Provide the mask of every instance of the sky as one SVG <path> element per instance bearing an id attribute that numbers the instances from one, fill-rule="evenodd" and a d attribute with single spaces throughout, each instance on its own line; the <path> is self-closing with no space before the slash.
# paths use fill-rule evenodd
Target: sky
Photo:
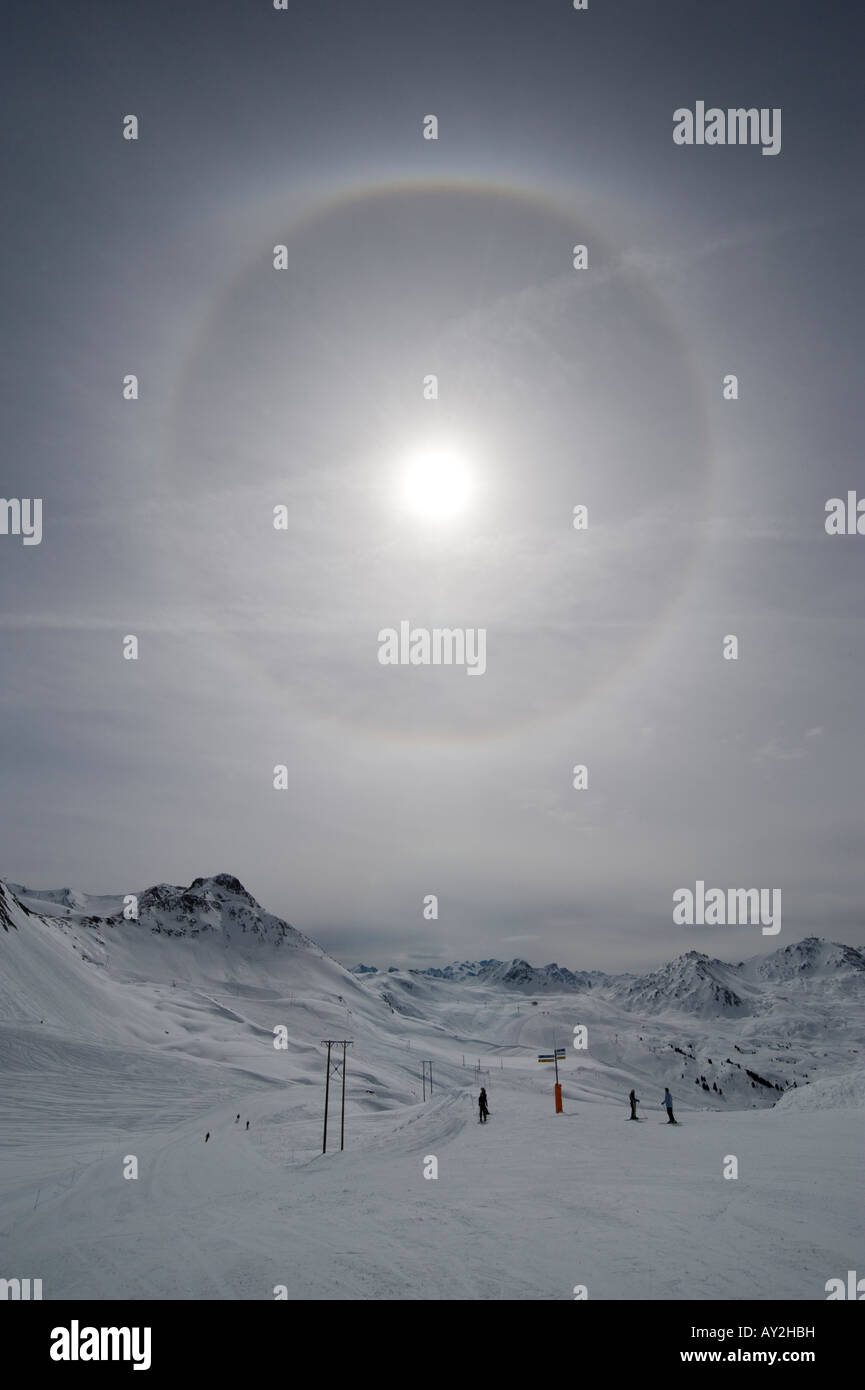
<path id="1" fill-rule="evenodd" d="M 2 497 L 42 499 L 41 542 L 0 533 L 1 874 L 28 885 L 123 893 L 223 872 L 346 962 L 424 966 L 491 957 L 609 970 L 646 969 L 690 948 L 735 961 L 815 934 L 863 946 L 863 536 L 826 534 L 826 501 L 865 489 L 862 461 L 862 188 L 858 130 L 862 19 L 844 4 L 564 3 L 317 3 L 50 3 L 7 7 L 2 34 Z M 676 925 L 672 894 L 696 886 L 781 890 L 781 927 Z M 674 111 L 705 107 L 781 110 L 781 146 L 675 144 Z M 399 628 L 485 633 L 485 667 L 381 664 L 381 633 Z M 460 471 L 467 495 L 452 515 L 435 515 L 405 492 L 415 469 Z M 126 375 L 138 377 L 138 400 L 123 399 Z"/>

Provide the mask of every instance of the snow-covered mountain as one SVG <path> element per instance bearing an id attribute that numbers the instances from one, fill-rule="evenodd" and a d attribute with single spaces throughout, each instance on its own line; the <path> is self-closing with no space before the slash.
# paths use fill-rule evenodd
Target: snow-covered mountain
<path id="1" fill-rule="evenodd" d="M 789 994 L 773 987 L 791 984 L 817 998 L 823 989 L 827 998 L 839 992 L 862 998 L 865 985 L 865 954 L 853 947 L 812 937 L 770 953 L 733 965 L 692 949 L 645 975 L 611 974 L 599 971 L 572 971 L 555 963 L 538 967 L 519 957 L 507 962 L 493 959 L 406 971 L 408 975 L 446 981 L 496 985 L 528 996 L 591 991 L 638 1015 L 656 1015 L 670 1010 L 699 1018 L 744 1018 L 771 1012 L 777 1003 L 789 1003 Z"/>
<path id="2" fill-rule="evenodd" d="M 517 957 L 506 962 L 494 958 L 477 961 L 454 962 L 443 967 L 408 970 L 410 974 L 451 981 L 477 980 L 489 984 L 500 984 L 504 987 L 526 993 L 562 992 L 588 989 L 611 978 L 602 972 L 573 972 L 554 963 L 539 967 Z"/>
<path id="3" fill-rule="evenodd" d="M 576 991 L 590 989 L 608 978 L 599 972 L 573 972 L 555 963 L 537 967 L 522 959 L 515 959 L 508 963 L 496 962 L 485 962 L 477 977 L 487 984 L 496 984 L 525 993 L 539 993 Z"/>
<path id="4" fill-rule="evenodd" d="M 133 915 L 124 915 L 125 897 L 87 895 L 67 888 L 56 890 L 32 890 L 22 885 L 8 884 L 8 889 L 30 912 L 48 917 L 55 916 L 107 929 L 135 927 L 171 937 L 190 938 L 212 933 L 230 940 L 232 931 L 278 945 L 285 942 L 319 951 L 318 945 L 284 921 L 263 909 L 235 876 L 224 874 L 197 878 L 187 887 L 165 884 L 154 885 L 134 895 Z"/>
<path id="5" fill-rule="evenodd" d="M 281 997 L 291 990 L 306 991 L 310 999 L 331 998 L 336 1001 L 362 988 L 354 976 L 307 936 L 259 905 L 235 876 L 220 874 L 193 880 L 187 887 L 159 884 L 132 895 L 90 895 L 70 890 L 36 890 L 0 883 L 0 983 L 0 1020 L 13 1018 L 84 1037 L 116 1036 L 117 1030 L 183 1039 L 186 1020 L 166 1029 L 155 1014 L 166 1007 L 160 993 L 164 985 L 210 995 L 253 992 L 262 997 Z M 171 994 L 172 1012 L 181 995 Z M 124 906 L 138 915 L 125 917 Z"/>
<path id="6" fill-rule="evenodd" d="M 655 1014 L 673 1008 L 700 1018 L 754 1016 L 786 1011 L 792 999 L 830 1002 L 839 994 L 865 1000 L 865 954 L 853 947 L 812 937 L 734 965 L 692 950 L 645 976 L 611 982 L 609 994 L 621 1004 L 645 1014 Z"/>
<path id="7" fill-rule="evenodd" d="M 625 1007 L 642 1014 L 655 1014 L 672 1008 L 701 1017 L 722 1016 L 741 1017 L 758 1011 L 757 991 L 744 988 L 738 968 L 710 958 L 692 949 L 659 969 L 643 976 L 612 982 L 609 995 Z"/>
<path id="8" fill-rule="evenodd" d="M 481 961 L 469 962 L 454 962 L 443 967 L 431 967 L 423 970 L 413 969 L 408 973 L 452 981 L 461 981 L 478 977 L 483 969 L 499 966 L 503 963 L 497 960 L 490 959 Z"/>
<path id="9" fill-rule="evenodd" d="M 861 986 L 865 965 L 865 953 L 845 944 L 834 943 L 812 936 L 777 950 L 769 955 L 756 957 L 737 966 L 744 978 L 770 982 L 786 983 L 792 981 L 807 983 L 816 980 L 848 981 L 855 989 Z"/>

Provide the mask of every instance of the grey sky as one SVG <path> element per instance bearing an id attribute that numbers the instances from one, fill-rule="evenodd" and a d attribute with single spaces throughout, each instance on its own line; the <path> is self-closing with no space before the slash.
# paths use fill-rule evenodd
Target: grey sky
<path id="1" fill-rule="evenodd" d="M 43 498 L 43 543 L 0 535 L 3 872 L 14 880 L 108 893 L 223 871 L 344 959 L 418 963 L 517 954 L 578 968 L 639 969 L 692 946 L 735 959 L 815 933 L 863 945 L 863 537 L 825 535 L 826 499 L 865 487 L 861 458 L 862 273 L 856 57 L 862 21 L 847 7 L 603 3 L 577 14 L 566 4 L 327 4 L 285 12 L 237 4 L 22 6 L 4 22 L 2 496 Z M 476 479 L 472 507 L 450 526 L 404 518 L 394 500 L 411 452 L 441 438 L 457 442 Z M 380 666 L 377 633 L 401 622 L 487 629 L 487 672 Z M 671 893 L 700 879 L 713 886 L 782 888 L 783 929 L 674 927 Z M 783 150 L 674 146 L 673 110 L 696 103 L 783 109 Z M 124 373 L 139 374 L 141 400 L 121 400 Z M 739 375 L 740 400 L 722 401 L 722 377 Z M 721 660 L 724 634 L 740 637 L 739 661 Z M 139 661 L 122 660 L 124 634 L 140 637 Z M 141 120 L 137 143 L 120 138 L 128 112 Z M 289 791 L 272 790 L 273 765 L 289 767 Z M 573 764 L 589 765 L 589 789 L 572 789 Z M 422 398 L 427 372 L 439 374 L 440 400 Z M 289 270 L 272 269 L 274 244 L 289 246 Z M 426 114 L 438 115 L 439 141 L 421 139 Z M 588 245 L 589 269 L 572 269 L 571 248 Z M 572 529 L 575 504 L 589 506 L 589 530 Z M 438 922 L 421 917 L 427 893 L 440 898 Z M 289 507 L 288 531 L 273 530 L 272 508 Z"/>

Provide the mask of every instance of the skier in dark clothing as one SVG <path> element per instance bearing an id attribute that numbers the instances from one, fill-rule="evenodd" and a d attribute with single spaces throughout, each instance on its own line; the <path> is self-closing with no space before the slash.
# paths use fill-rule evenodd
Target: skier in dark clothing
<path id="1" fill-rule="evenodd" d="M 210 1137 L 210 1132 L 207 1132 L 205 1136 L 205 1142 L 208 1142 Z"/>
<path id="2" fill-rule="evenodd" d="M 632 1089 L 629 1094 L 630 1111 L 629 1120 L 638 1120 L 636 1112 L 636 1105 L 640 1103 L 638 1099 L 635 1095 L 635 1091 Z"/>
<path id="3" fill-rule="evenodd" d="M 677 1124 L 673 1114 L 673 1103 L 671 1093 L 667 1087 L 665 1090 L 663 1103 L 667 1111 L 668 1117 L 668 1123 L 673 1124 Z"/>
<path id="4" fill-rule="evenodd" d="M 239 1123 L 240 1119 L 240 1114 L 238 1113 L 236 1117 L 235 1123 Z"/>
<path id="5" fill-rule="evenodd" d="M 246 1129 L 248 1132 L 249 1126 L 249 1120 L 247 1120 L 246 1123 Z"/>
<path id="6" fill-rule="evenodd" d="M 489 1113 L 485 1088 L 481 1088 L 479 1099 L 479 1119 L 481 1123 L 485 1123 Z"/>

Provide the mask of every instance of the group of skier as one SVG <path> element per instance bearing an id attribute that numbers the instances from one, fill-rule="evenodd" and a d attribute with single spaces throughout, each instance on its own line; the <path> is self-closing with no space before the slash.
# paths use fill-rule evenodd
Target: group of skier
<path id="1" fill-rule="evenodd" d="M 210 1137 L 210 1132 L 208 1131 L 205 1135 L 204 1142 L 208 1142 Z M 238 1113 L 235 1120 L 235 1124 L 239 1124 L 241 1117 L 239 1113 Z M 247 1120 L 246 1121 L 245 1127 L 247 1131 L 249 1130 L 250 1122 L 251 1121 Z"/>
<path id="2" fill-rule="evenodd" d="M 482 1086 L 478 1099 L 479 1115 L 479 1123 L 485 1123 L 489 1113 L 486 1091 Z M 663 1104 L 668 1116 L 668 1124 L 678 1124 L 673 1113 L 673 1100 L 669 1088 L 665 1088 Z M 641 1103 L 635 1094 L 636 1090 L 632 1089 L 629 1094 L 630 1114 L 628 1118 L 634 1121 L 639 1121 L 636 1111 L 637 1104 Z"/>
<path id="3" fill-rule="evenodd" d="M 668 1116 L 668 1123 L 673 1124 L 678 1124 L 673 1114 L 673 1100 L 669 1088 L 665 1088 L 663 1104 Z M 635 1121 L 639 1119 L 636 1112 L 636 1106 L 641 1102 L 636 1098 L 634 1088 L 629 1092 L 630 1115 L 627 1119 Z"/>
<path id="4" fill-rule="evenodd" d="M 486 1090 L 482 1087 L 478 1098 L 479 1118 L 479 1123 L 485 1123 L 489 1115 L 489 1111 Z M 673 1101 L 669 1088 L 665 1088 L 663 1103 L 668 1115 L 668 1123 L 677 1124 L 673 1114 Z M 640 1103 L 633 1088 L 629 1094 L 630 1112 L 629 1119 L 635 1121 L 639 1118 L 636 1112 L 636 1106 Z M 209 1141 L 210 1135 L 209 1131 L 205 1137 L 205 1142 Z M 240 1122 L 240 1113 L 236 1117 L 235 1124 Z M 249 1130 L 249 1120 L 246 1120 L 246 1129 Z"/>

